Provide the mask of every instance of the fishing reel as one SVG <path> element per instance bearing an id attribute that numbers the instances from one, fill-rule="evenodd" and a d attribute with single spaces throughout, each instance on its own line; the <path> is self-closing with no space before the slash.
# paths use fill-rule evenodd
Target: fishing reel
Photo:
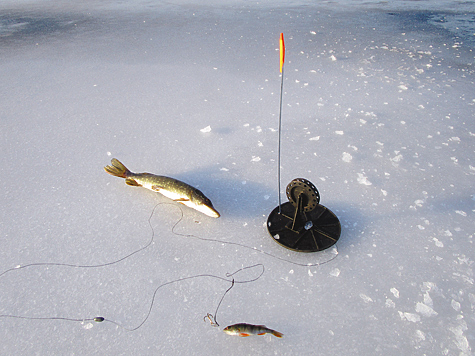
<path id="1" fill-rule="evenodd" d="M 286 189 L 286 194 L 289 201 L 276 207 L 270 214 L 267 221 L 267 227 L 270 234 L 275 241 L 281 245 L 289 249 L 300 252 L 311 252 L 320 251 L 329 248 L 337 242 L 341 233 L 341 226 L 339 221 L 335 214 L 324 206 L 319 204 L 320 200 L 320 195 L 316 187 L 308 180 L 301 178 L 296 178 L 289 183 Z"/>

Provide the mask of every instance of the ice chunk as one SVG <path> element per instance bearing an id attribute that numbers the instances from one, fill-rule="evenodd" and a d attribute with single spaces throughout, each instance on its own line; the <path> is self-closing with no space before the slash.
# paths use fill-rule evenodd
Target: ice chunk
<path id="1" fill-rule="evenodd" d="M 365 175 L 361 173 L 357 173 L 358 177 L 357 179 L 358 183 L 364 185 L 368 185 L 366 186 L 372 185 L 372 184 Z"/>
<path id="2" fill-rule="evenodd" d="M 434 311 L 431 307 L 423 303 L 418 302 L 415 309 L 416 311 L 424 316 L 429 317 L 433 315 L 438 315 L 438 313 Z"/>
<path id="3" fill-rule="evenodd" d="M 349 163 L 352 159 L 353 158 L 351 154 L 346 152 L 343 152 L 342 156 L 342 160 L 345 162 Z"/>

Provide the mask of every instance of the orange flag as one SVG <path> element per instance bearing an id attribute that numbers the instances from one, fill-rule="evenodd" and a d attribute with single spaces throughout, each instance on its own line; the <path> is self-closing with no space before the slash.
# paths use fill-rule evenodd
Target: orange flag
<path id="1" fill-rule="evenodd" d="M 279 40 L 280 48 L 280 71 L 282 74 L 282 69 L 284 64 L 285 56 L 285 49 L 283 33 L 281 33 L 280 36 L 280 42 Z"/>

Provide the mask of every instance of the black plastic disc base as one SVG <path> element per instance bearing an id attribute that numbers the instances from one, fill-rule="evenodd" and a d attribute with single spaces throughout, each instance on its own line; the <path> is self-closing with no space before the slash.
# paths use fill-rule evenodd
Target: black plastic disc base
<path id="1" fill-rule="evenodd" d="M 274 209 L 269 216 L 267 222 L 267 227 L 270 234 L 277 243 L 289 249 L 300 252 L 314 252 L 323 250 L 329 248 L 337 242 L 341 233 L 341 226 L 339 221 L 335 214 L 323 205 L 318 204 L 313 211 L 301 213 L 294 218 L 296 208 L 289 202 L 287 202 L 281 205 L 281 213 L 279 213 L 279 205 Z"/>

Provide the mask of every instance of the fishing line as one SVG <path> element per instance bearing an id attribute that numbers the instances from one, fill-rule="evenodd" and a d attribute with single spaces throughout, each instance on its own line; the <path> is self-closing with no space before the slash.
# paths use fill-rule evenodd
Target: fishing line
<path id="1" fill-rule="evenodd" d="M 213 315 L 209 313 L 204 317 L 204 321 L 207 317 L 208 318 L 212 326 L 217 327 L 219 327 L 219 323 L 217 321 L 217 313 L 220 306 L 225 296 L 233 287 L 235 282 L 234 278 L 233 277 L 231 286 L 226 290 L 219 302 L 214 315 Z M 211 320 L 211 317 L 213 317 L 213 320 Z"/>
<path id="2" fill-rule="evenodd" d="M 209 274 L 202 274 L 185 277 L 166 282 L 160 285 L 154 290 L 147 313 L 144 318 L 136 327 L 130 328 L 127 327 L 118 322 L 101 316 L 92 318 L 80 318 L 58 317 L 33 317 L 13 315 L 4 314 L 0 316 L 0 318 L 9 318 L 31 320 L 59 320 L 77 322 L 84 322 L 88 321 L 101 322 L 109 322 L 128 331 L 135 331 L 144 325 L 149 318 L 153 309 L 158 291 L 163 287 L 176 283 L 197 278 L 201 278 L 205 277 L 212 278 L 232 283 L 231 287 L 227 289 L 219 303 L 215 313 L 214 318 L 216 325 L 220 325 L 216 321 L 216 316 L 219 308 L 224 297 L 234 285 L 235 283 L 240 284 L 250 283 L 256 281 L 261 278 L 265 271 L 265 268 L 263 264 L 255 264 L 255 265 L 244 267 L 231 274 L 226 273 L 227 278 Z M 245 270 L 258 268 L 257 267 L 261 268 L 260 272 L 256 277 L 243 280 L 235 280 L 234 275 Z M 229 277 L 233 277 L 230 281 Z M 212 315 L 208 313 L 208 315 Z"/>
<path id="3" fill-rule="evenodd" d="M 192 279 L 208 277 L 232 283 L 230 287 L 226 290 L 219 303 L 214 315 L 208 313 L 207 317 L 211 320 L 212 316 L 214 320 L 213 323 L 219 326 L 216 319 L 216 315 L 223 300 L 227 293 L 233 288 L 234 284 L 250 283 L 258 280 L 264 274 L 265 269 L 263 264 L 259 263 L 251 266 L 243 267 L 232 273 L 226 273 L 226 277 L 222 277 L 210 274 L 202 274 L 185 277 L 173 280 L 159 285 L 155 290 L 152 296 L 149 308 L 145 317 L 135 328 L 129 328 L 113 320 L 107 319 L 101 316 L 92 318 L 47 317 L 33 317 L 14 315 L 0 314 L 0 318 L 10 318 L 32 320 L 59 320 L 77 322 L 84 322 L 88 321 L 101 322 L 109 322 L 128 331 L 134 331 L 140 328 L 148 319 L 153 309 L 158 291 L 165 286 Z M 312 263 L 305 264 L 292 261 L 272 254 L 260 249 L 239 243 L 215 239 L 205 238 L 190 234 L 183 234 L 175 231 L 176 227 L 181 223 L 184 218 L 184 214 L 182 208 L 172 203 L 159 203 L 154 206 L 148 219 L 148 223 L 152 231 L 150 241 L 142 247 L 130 253 L 119 259 L 107 263 L 92 265 L 61 263 L 47 262 L 33 263 L 8 269 L 0 274 L 0 278 L 10 272 L 31 267 L 44 266 L 52 266 L 76 268 L 97 268 L 109 266 L 119 263 L 148 248 L 154 242 L 155 232 L 151 220 L 158 206 L 165 204 L 180 208 L 180 217 L 171 229 L 172 233 L 179 236 L 198 239 L 204 241 L 237 246 L 259 252 L 267 256 L 289 263 L 299 266 L 308 267 L 322 265 L 331 262 L 339 255 L 337 249 L 335 256 L 324 262 Z M 260 266 L 262 270 L 257 277 L 246 280 L 236 280 L 233 276 L 248 269 L 252 269 Z"/>
<path id="4" fill-rule="evenodd" d="M 202 274 L 186 277 L 181 278 L 164 283 L 157 287 L 153 293 L 148 312 L 142 321 L 136 327 L 132 328 L 128 328 L 117 322 L 110 320 L 104 318 L 102 321 L 107 321 L 116 325 L 128 331 L 134 331 L 140 328 L 148 319 L 151 313 L 154 306 L 157 293 L 161 288 L 166 286 L 172 284 L 192 279 L 199 278 L 207 277 L 229 282 L 232 282 L 232 286 L 226 291 L 218 305 L 215 313 L 215 317 L 223 298 L 232 287 L 235 283 L 240 284 L 250 283 L 258 280 L 265 273 L 265 268 L 263 264 L 257 264 L 245 267 L 240 269 L 232 274 L 226 274 L 226 276 L 232 276 L 240 272 L 248 269 L 252 269 L 257 267 L 261 267 L 262 271 L 255 277 L 250 279 L 236 281 L 233 277 L 231 281 L 230 279 L 210 274 Z"/>
<path id="5" fill-rule="evenodd" d="M 4 314 L 6 315 L 0 315 L 0 318 L 12 318 L 16 319 L 37 320 L 54 320 L 73 321 L 77 322 L 92 321 L 97 321 L 99 322 L 104 320 L 105 319 L 101 317 L 78 319 L 63 317 L 32 317 L 22 316 L 12 315 L 8 315 Z"/>
<path id="6" fill-rule="evenodd" d="M 289 260 L 290 259 L 283 258 L 258 248 L 235 242 L 201 237 L 191 234 L 185 234 L 174 231 L 179 224 L 184 218 L 184 214 L 182 208 L 178 206 L 180 209 L 181 216 L 178 221 L 174 224 L 172 228 L 172 232 L 176 235 L 184 237 L 193 238 L 204 241 L 230 245 L 237 246 L 259 252 L 265 255 L 275 259 L 289 263 L 294 265 L 306 267 L 311 267 L 323 265 L 328 263 L 334 260 L 338 255 L 338 249 L 335 243 L 335 255 L 329 259 L 325 261 L 321 262 L 309 263 L 301 263 Z"/>
<path id="7" fill-rule="evenodd" d="M 305 264 L 292 261 L 272 254 L 258 248 L 235 242 L 200 237 L 192 234 L 182 234 L 175 231 L 176 228 L 183 219 L 184 215 L 182 208 L 176 204 L 170 203 L 159 203 L 154 206 L 148 219 L 148 223 L 152 232 L 150 240 L 146 245 L 136 250 L 117 260 L 101 264 L 91 265 L 48 262 L 40 262 L 17 266 L 6 270 L 0 274 L 0 278 L 10 272 L 37 266 L 50 266 L 77 268 L 97 268 L 110 266 L 121 262 L 146 249 L 154 242 L 155 232 L 151 222 L 151 220 L 158 206 L 164 205 L 168 205 L 179 208 L 181 216 L 171 229 L 172 233 L 179 236 L 195 238 L 204 241 L 213 242 L 237 246 L 259 252 L 273 258 L 289 263 L 300 266 L 309 267 L 322 265 L 333 261 L 338 255 L 338 250 L 335 244 L 336 251 L 335 256 L 324 262 L 310 263 Z"/>
<path id="8" fill-rule="evenodd" d="M 23 269 L 36 266 L 55 266 L 75 268 L 96 268 L 110 266 L 119 263 L 148 248 L 152 244 L 154 240 L 155 234 L 151 221 L 157 207 L 164 204 L 173 205 L 175 204 L 171 203 L 158 203 L 153 209 L 148 219 L 148 223 L 152 231 L 152 235 L 148 243 L 142 247 L 117 260 L 101 264 L 91 265 L 75 264 L 61 263 L 49 262 L 45 262 L 33 263 L 24 265 L 20 265 L 6 270 L 0 274 L 0 278 L 11 271 Z"/>
<path id="9" fill-rule="evenodd" d="M 180 278 L 162 284 L 156 288 L 153 294 L 148 311 L 145 317 L 139 325 L 133 328 L 128 328 L 115 321 L 107 319 L 103 317 L 85 318 L 53 317 L 33 317 L 4 314 L 0 314 L 0 318 L 9 318 L 31 320 L 59 320 L 77 322 L 84 322 L 88 321 L 101 322 L 109 322 L 129 331 L 134 331 L 140 328 L 148 319 L 152 311 L 157 293 L 161 288 L 171 284 L 180 282 L 196 278 L 209 277 L 233 283 L 231 287 L 226 290 L 217 307 L 214 316 L 208 313 L 208 315 L 213 316 L 215 325 L 219 325 L 216 320 L 216 316 L 219 308 L 224 297 L 234 285 L 236 283 L 240 284 L 253 282 L 257 280 L 263 275 L 265 270 L 264 265 L 260 264 L 256 264 L 251 266 L 243 267 L 232 273 L 226 273 L 226 278 L 208 274 L 203 274 Z M 156 211 L 157 207 L 165 204 L 175 206 L 173 203 L 159 203 L 154 206 L 148 219 L 148 223 L 152 231 L 150 241 L 142 247 L 117 260 L 101 264 L 91 265 L 62 263 L 48 262 L 33 263 L 8 269 L 0 274 L 0 278 L 10 272 L 31 267 L 46 266 L 66 267 L 75 268 L 97 268 L 109 266 L 119 263 L 148 248 L 154 242 L 155 232 L 151 220 Z M 248 280 L 236 281 L 233 276 L 242 271 L 255 268 L 260 266 L 263 269 L 257 277 Z M 183 212 L 180 206 L 181 218 L 178 222 L 183 218 Z"/>

